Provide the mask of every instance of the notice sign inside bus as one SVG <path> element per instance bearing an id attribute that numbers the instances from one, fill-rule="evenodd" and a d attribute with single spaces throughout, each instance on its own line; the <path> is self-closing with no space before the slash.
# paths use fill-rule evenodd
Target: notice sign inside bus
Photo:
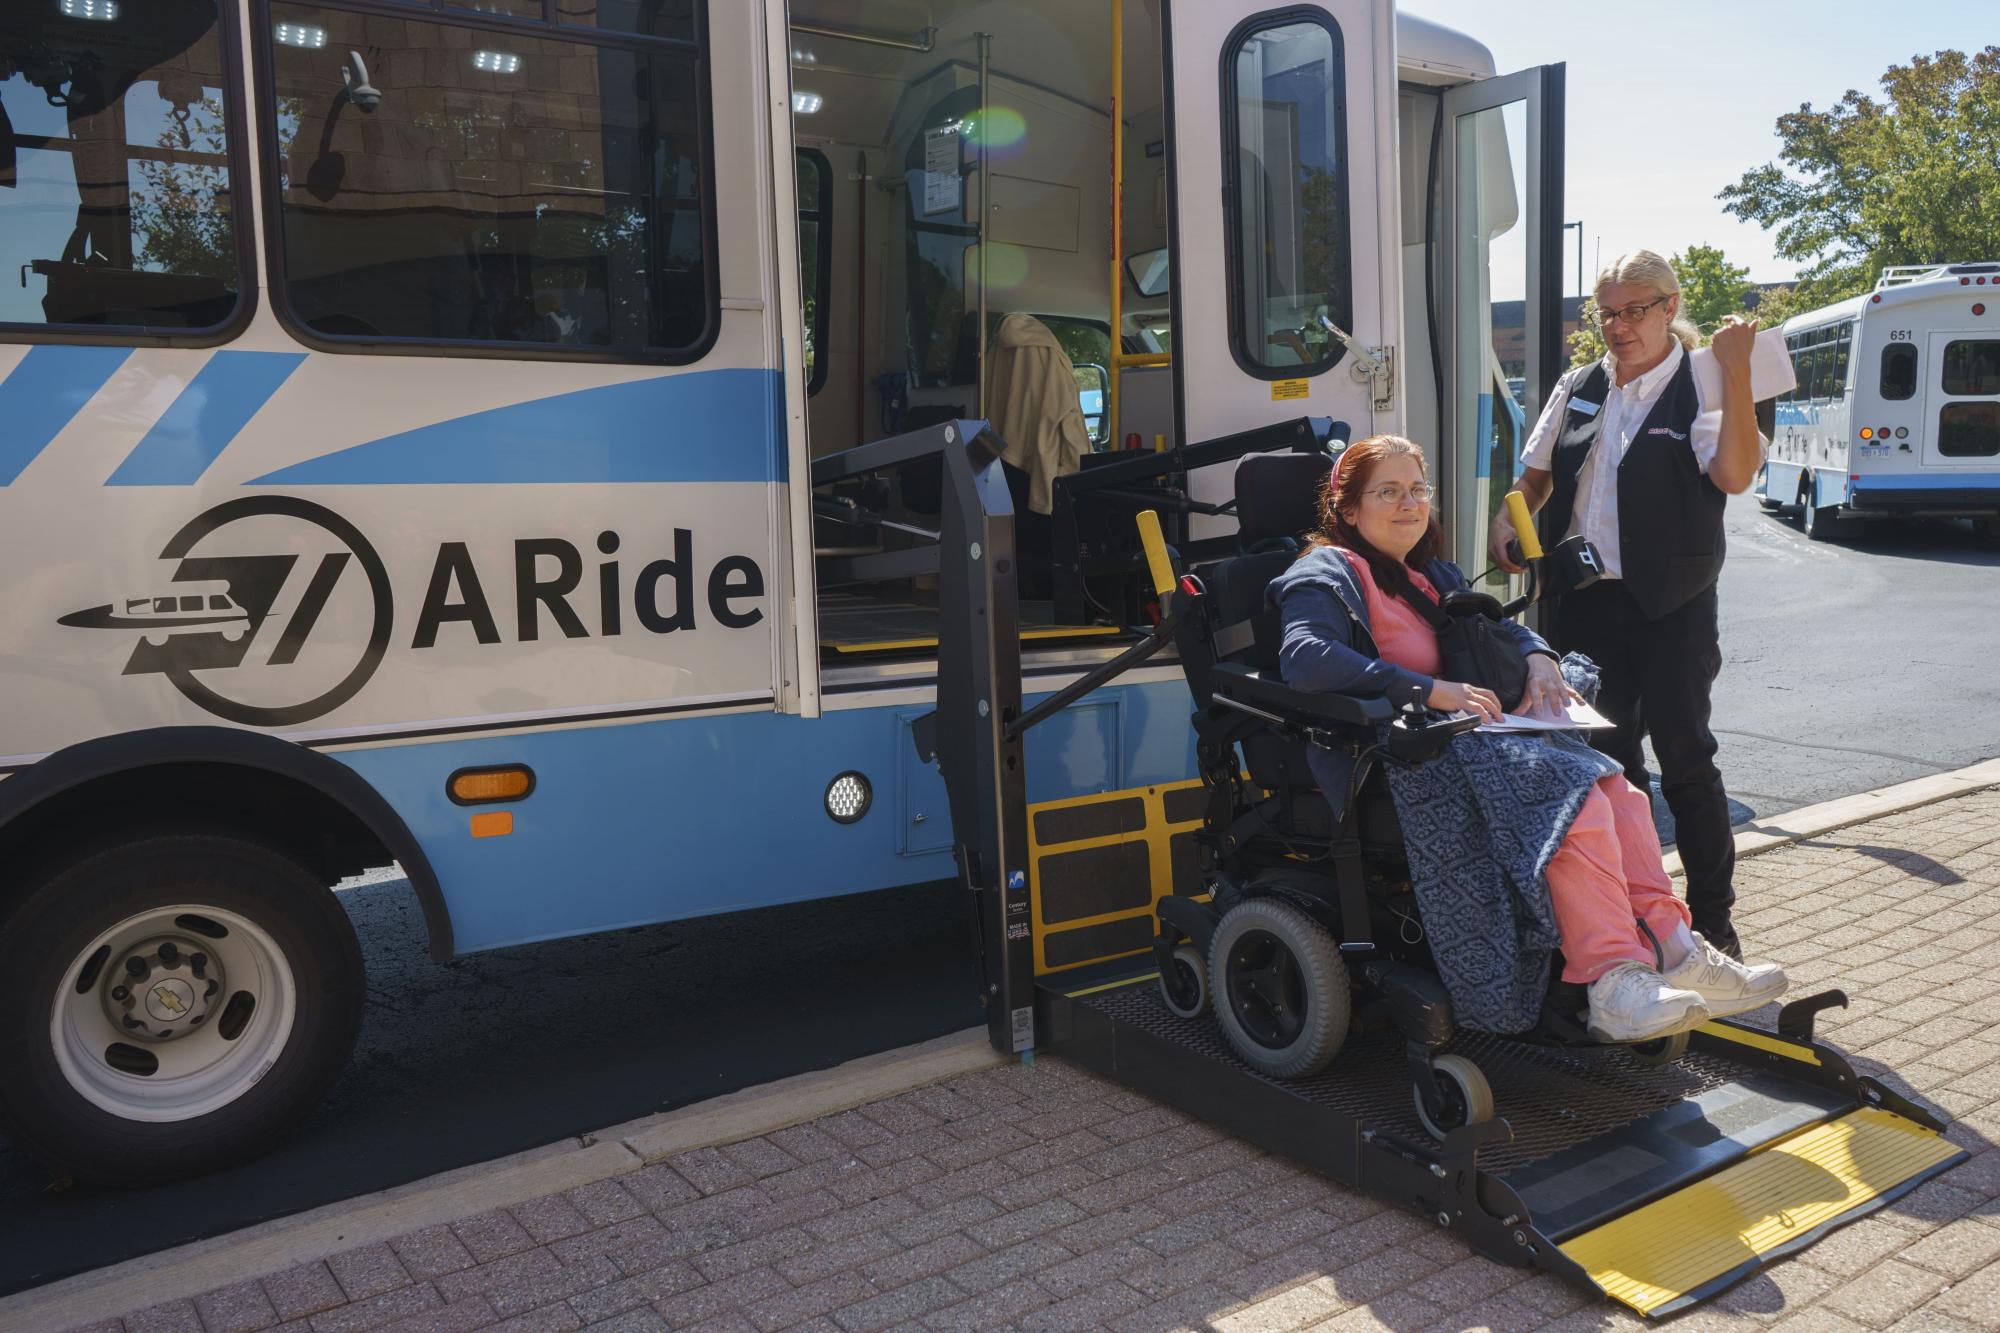
<path id="1" fill-rule="evenodd" d="M 1309 395 L 1309 380 L 1302 378 L 1271 381 L 1271 398 L 1273 402 L 1280 401 L 1306 399 Z"/>

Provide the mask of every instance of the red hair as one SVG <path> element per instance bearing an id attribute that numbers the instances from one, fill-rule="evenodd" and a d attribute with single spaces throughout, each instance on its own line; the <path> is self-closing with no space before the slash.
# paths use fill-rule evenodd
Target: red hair
<path id="1" fill-rule="evenodd" d="M 1354 442 L 1341 454 L 1321 490 L 1319 500 L 1319 529 L 1308 537 L 1311 546 L 1335 545 L 1365 558 L 1378 584 L 1386 590 L 1403 582 L 1397 561 L 1373 546 L 1345 516 L 1345 512 L 1359 509 L 1379 464 L 1392 457 L 1410 457 L 1416 461 L 1421 476 L 1427 478 L 1427 468 L 1422 448 L 1403 436 L 1379 435 Z M 1426 529 L 1400 564 L 1419 570 L 1444 553 L 1444 537 L 1434 506 Z"/>

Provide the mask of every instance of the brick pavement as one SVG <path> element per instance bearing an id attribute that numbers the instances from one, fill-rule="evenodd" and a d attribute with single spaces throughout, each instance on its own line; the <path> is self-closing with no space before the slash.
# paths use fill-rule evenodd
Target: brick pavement
<path id="1" fill-rule="evenodd" d="M 1641 1327 L 1641 1321 L 1560 1281 L 1474 1257 L 1455 1237 L 1053 1059 L 975 1073 L 751 1140 L 682 1153 L 621 1177 L 365 1247 L 91 1327 L 99 1333 L 444 1333 L 491 1328 L 527 1333 L 812 1329 L 855 1333 L 894 1328 L 1331 1330 L 1591 1330 Z M 1800 992 L 1838 984 L 1854 997 L 1850 1009 L 1822 1015 L 1822 1032 L 1863 1067 L 1941 1106 L 1973 1160 L 1674 1322 L 1687 1329 L 2000 1331 L 2000 1097 L 2000 973 L 1987 956 L 2000 916 L 2000 788 L 1830 832 L 1741 862 L 1739 923 L 1758 954 L 1786 963 Z"/>

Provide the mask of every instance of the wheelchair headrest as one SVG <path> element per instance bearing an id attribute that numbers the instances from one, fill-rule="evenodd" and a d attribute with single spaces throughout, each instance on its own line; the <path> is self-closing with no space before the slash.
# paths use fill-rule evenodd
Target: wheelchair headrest
<path id="1" fill-rule="evenodd" d="M 1248 455 L 1241 460 L 1234 477 L 1239 540 L 1246 550 L 1258 541 L 1275 537 L 1298 537 L 1318 526 L 1318 500 L 1333 461 L 1323 454 L 1274 453 Z"/>

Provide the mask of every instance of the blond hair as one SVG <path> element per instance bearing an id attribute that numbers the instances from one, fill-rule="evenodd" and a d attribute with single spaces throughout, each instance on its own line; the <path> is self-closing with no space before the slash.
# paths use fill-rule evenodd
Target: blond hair
<path id="1" fill-rule="evenodd" d="M 1679 296 L 1681 289 L 1671 264 L 1656 252 L 1643 249 L 1616 256 L 1598 275 L 1593 288 L 1593 297 L 1609 283 L 1638 286 L 1651 291 L 1657 296 Z M 1668 330 L 1687 350 L 1699 346 L 1700 334 L 1696 327 L 1677 311 Z"/>

